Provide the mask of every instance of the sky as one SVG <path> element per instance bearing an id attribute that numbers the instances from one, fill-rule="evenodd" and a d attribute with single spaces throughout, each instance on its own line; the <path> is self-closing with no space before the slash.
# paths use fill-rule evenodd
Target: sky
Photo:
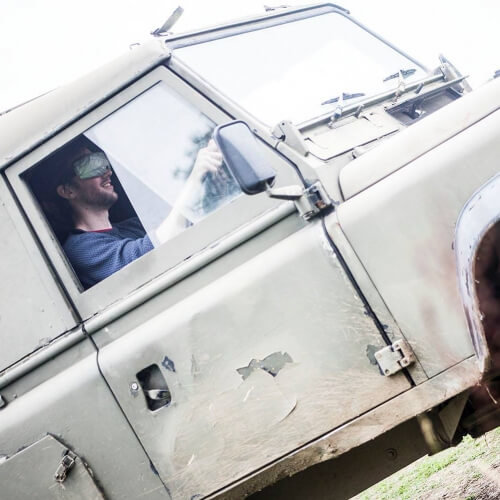
<path id="1" fill-rule="evenodd" d="M 270 0 L 88 0 L 0 0 L 0 110 L 5 110 L 75 79 L 127 51 L 131 44 L 144 42 L 151 38 L 150 32 L 161 25 L 179 4 L 184 8 L 184 13 L 173 29 L 175 34 L 250 15 L 264 13 L 264 5 L 305 5 L 308 1 Z M 472 2 L 460 2 L 456 0 L 420 0 L 416 3 L 397 0 L 341 0 L 340 5 L 350 11 L 353 17 L 430 68 L 438 66 L 438 54 L 442 53 L 464 74 L 471 75 L 470 82 L 474 88 L 492 77 L 495 70 L 500 69 L 500 0 L 476 0 Z"/>

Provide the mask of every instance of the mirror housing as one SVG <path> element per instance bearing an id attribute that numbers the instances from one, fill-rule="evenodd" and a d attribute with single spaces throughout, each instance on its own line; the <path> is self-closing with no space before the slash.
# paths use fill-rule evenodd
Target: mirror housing
<path id="1" fill-rule="evenodd" d="M 265 159 L 259 150 L 259 145 L 253 133 L 247 124 L 239 119 L 222 125 L 217 126 L 214 132 L 214 139 L 223 156 L 224 161 L 240 186 L 244 193 L 250 195 L 257 194 L 267 190 L 273 185 L 276 175 L 275 170 L 267 164 Z"/>

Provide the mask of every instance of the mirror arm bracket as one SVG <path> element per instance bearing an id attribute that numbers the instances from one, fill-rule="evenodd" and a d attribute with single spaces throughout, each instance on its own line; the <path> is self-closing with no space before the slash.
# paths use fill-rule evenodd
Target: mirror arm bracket
<path id="1" fill-rule="evenodd" d="M 297 185 L 288 186 L 272 189 L 268 184 L 266 190 L 267 194 L 271 198 L 283 200 L 294 201 L 297 209 L 301 217 L 307 221 L 320 214 L 331 209 L 334 204 L 319 181 L 317 181 L 305 189 Z"/>

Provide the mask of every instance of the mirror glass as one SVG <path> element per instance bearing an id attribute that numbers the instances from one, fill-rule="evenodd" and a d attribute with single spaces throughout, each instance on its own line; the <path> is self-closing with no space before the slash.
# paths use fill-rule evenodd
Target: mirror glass
<path id="1" fill-rule="evenodd" d="M 261 150 L 261 146 L 257 141 L 254 135 L 246 123 L 241 121 L 235 121 L 220 126 L 215 129 L 214 138 L 224 158 L 226 164 L 239 184 L 243 192 L 247 194 L 256 194 L 266 190 L 266 187 L 273 184 L 276 174 L 273 168 L 269 166 L 267 161 Z"/>

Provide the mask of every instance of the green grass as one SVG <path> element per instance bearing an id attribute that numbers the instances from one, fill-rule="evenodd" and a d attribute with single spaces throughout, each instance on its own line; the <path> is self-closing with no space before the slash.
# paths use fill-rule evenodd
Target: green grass
<path id="1" fill-rule="evenodd" d="M 484 436 L 475 440 L 467 435 L 459 446 L 441 452 L 431 457 L 425 457 L 410 465 L 355 497 L 358 500 L 411 500 L 423 498 L 439 498 L 445 488 L 449 488 L 450 494 L 449 498 L 456 498 L 462 500 L 474 500 L 487 497 L 475 495 L 475 491 L 483 491 L 486 483 L 492 488 L 490 478 L 484 478 L 480 468 L 475 467 L 475 462 L 483 467 L 500 467 L 500 427 Z M 435 493 L 438 488 L 441 493 Z"/>

